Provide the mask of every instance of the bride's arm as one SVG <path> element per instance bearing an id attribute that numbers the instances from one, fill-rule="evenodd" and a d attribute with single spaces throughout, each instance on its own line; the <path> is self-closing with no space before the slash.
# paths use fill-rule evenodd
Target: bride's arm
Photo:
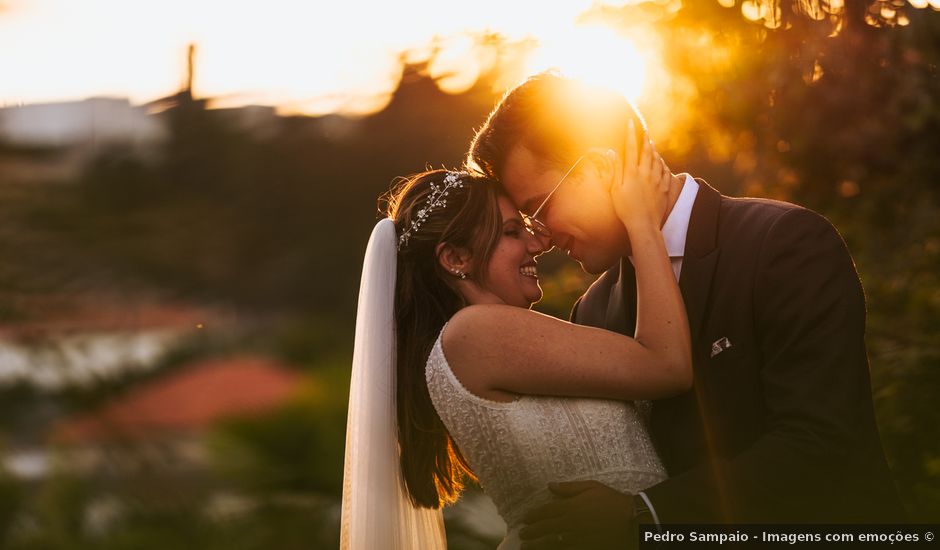
<path id="1" fill-rule="evenodd" d="M 531 394 L 629 399 L 661 398 L 687 391 L 692 383 L 690 339 L 684 304 L 668 257 L 660 228 L 662 183 L 669 174 L 650 145 L 645 145 L 637 161 L 635 133 L 630 128 L 620 183 L 611 190 L 614 204 L 630 235 L 637 280 L 637 321 L 635 338 L 596 328 L 578 325 L 520 308 L 498 305 L 477 305 L 462 309 L 450 321 L 444 335 L 444 350 L 450 364 L 475 387 L 481 390 Z"/>
<path id="2" fill-rule="evenodd" d="M 495 392 L 621 399 L 655 399 L 677 394 L 690 389 L 691 370 L 682 358 L 677 345 L 658 347 L 611 331 L 574 324 L 522 308 L 499 305 L 477 305 L 463 309 L 450 321 L 444 333 L 444 351 L 449 363 L 463 383 L 475 393 Z"/>

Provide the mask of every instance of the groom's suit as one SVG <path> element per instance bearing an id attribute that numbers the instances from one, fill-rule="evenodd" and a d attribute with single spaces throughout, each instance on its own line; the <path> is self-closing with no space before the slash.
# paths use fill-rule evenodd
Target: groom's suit
<path id="1" fill-rule="evenodd" d="M 865 299 L 854 265 L 841 237 L 828 221 L 810 210 L 777 201 L 725 197 L 699 179 L 700 188 L 693 205 L 679 281 L 691 328 L 695 388 L 684 395 L 653 402 L 650 432 L 671 478 L 645 491 L 661 522 L 891 522 L 903 519 L 903 512 L 887 467 L 875 421 L 865 343 Z M 635 327 L 636 301 L 635 271 L 626 258 L 596 281 L 575 306 L 573 321 L 633 335 Z"/>

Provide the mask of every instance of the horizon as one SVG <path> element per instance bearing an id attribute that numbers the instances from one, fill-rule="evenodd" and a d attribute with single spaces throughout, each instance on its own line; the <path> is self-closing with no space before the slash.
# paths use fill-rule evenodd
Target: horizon
<path id="1" fill-rule="evenodd" d="M 522 62 L 502 85 L 507 87 L 518 78 L 550 68 L 617 89 L 635 101 L 649 82 L 646 68 L 656 64 L 656 36 L 638 31 L 627 36 L 613 31 L 600 17 L 588 17 L 592 10 L 634 3 L 581 0 L 551 7 L 532 1 L 507 5 L 496 0 L 483 0 L 471 6 L 457 2 L 442 6 L 430 0 L 410 0 L 391 6 L 370 2 L 342 4 L 303 4 L 286 0 L 274 0 L 268 3 L 207 1 L 194 6 L 180 0 L 157 3 L 114 0 L 92 0 L 80 4 L 63 0 L 7 0 L 0 8 L 0 72 L 10 76 L 0 81 L 0 107 L 73 102 L 93 98 L 127 99 L 132 105 L 143 105 L 174 94 L 186 86 L 187 47 L 196 45 L 194 96 L 211 99 L 214 107 L 271 106 L 280 114 L 326 115 L 331 113 L 359 116 L 381 111 L 399 84 L 403 65 L 427 63 L 427 71 L 443 91 L 456 94 L 471 88 L 481 76 L 495 69 L 500 45 L 514 44 L 525 50 Z M 619 60 L 620 71 L 610 71 L 610 63 L 600 58 L 613 55 Z"/>

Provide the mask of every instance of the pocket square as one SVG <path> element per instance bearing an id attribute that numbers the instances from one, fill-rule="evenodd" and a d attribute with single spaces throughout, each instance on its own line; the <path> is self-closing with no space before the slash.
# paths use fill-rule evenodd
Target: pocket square
<path id="1" fill-rule="evenodd" d="M 723 337 L 712 343 L 710 357 L 713 358 L 724 351 L 732 347 L 732 343 L 730 341 L 727 337 Z"/>

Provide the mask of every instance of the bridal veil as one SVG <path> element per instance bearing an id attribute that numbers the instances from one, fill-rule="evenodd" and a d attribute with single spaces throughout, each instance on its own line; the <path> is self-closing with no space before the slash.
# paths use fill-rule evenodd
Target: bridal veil
<path id="1" fill-rule="evenodd" d="M 394 309 L 397 259 L 397 238 L 394 223 L 386 218 L 376 224 L 368 244 L 363 265 L 358 307 L 347 423 L 341 527 L 341 550 L 439 550 L 447 547 L 441 510 L 414 507 L 408 497 L 399 465 L 399 446 L 397 434 L 396 383 L 396 345 Z"/>

